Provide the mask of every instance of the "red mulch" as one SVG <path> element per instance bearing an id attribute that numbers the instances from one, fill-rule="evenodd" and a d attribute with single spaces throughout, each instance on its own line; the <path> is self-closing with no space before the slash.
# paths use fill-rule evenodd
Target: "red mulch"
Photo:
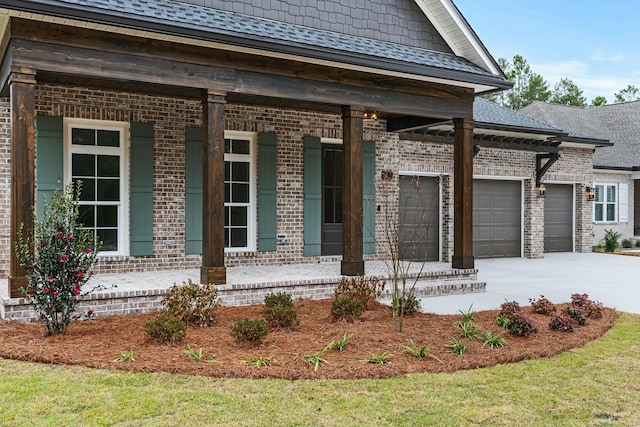
<path id="1" fill-rule="evenodd" d="M 35 362 L 83 366 L 106 369 L 117 369 L 140 372 L 164 372 L 217 377 L 276 378 L 294 379 L 313 378 L 385 378 L 421 372 L 446 372 L 483 367 L 528 359 L 548 357 L 581 346 L 603 335 L 614 323 L 618 315 L 614 310 L 605 309 L 603 319 L 589 320 L 586 326 L 576 327 L 572 333 L 556 332 L 548 328 L 549 317 L 531 313 L 539 331 L 528 339 L 505 334 L 507 345 L 500 349 L 483 348 L 481 340 L 463 339 L 454 323 L 460 319 L 459 315 L 438 315 L 422 313 L 405 318 L 403 333 L 393 333 L 391 310 L 380 304 L 363 314 L 362 320 L 354 323 L 332 322 L 330 314 L 331 300 L 314 301 L 306 300 L 296 302 L 300 325 L 293 330 L 271 330 L 263 343 L 256 346 L 238 344 L 230 334 L 230 326 L 236 318 L 257 318 L 262 316 L 263 306 L 239 307 L 222 307 L 217 311 L 218 323 L 212 327 L 189 328 L 184 342 L 169 345 L 147 340 L 143 324 L 157 314 L 106 317 L 72 323 L 65 336 L 45 337 L 42 324 L 21 324 L 14 322 L 0 322 L 0 357 Z M 350 333 L 354 334 L 343 353 L 334 348 L 323 355 L 326 360 L 317 371 L 301 356 L 319 351 L 328 343 Z M 496 334 L 502 330 L 494 323 L 499 311 L 477 312 L 475 321 L 483 331 L 490 329 Z M 432 344 L 430 353 L 438 358 L 428 357 L 420 361 L 400 347 L 409 344 L 409 338 L 419 345 Z M 215 358 L 219 363 L 203 363 L 192 359 L 183 352 L 189 344 L 194 349 L 202 348 L 205 358 Z M 361 360 L 386 350 L 394 355 L 389 364 L 370 364 Z M 454 338 L 461 338 L 467 345 L 467 353 L 462 356 L 451 353 L 447 347 Z M 243 359 L 273 356 L 271 365 L 264 367 L 246 366 Z M 113 362 L 119 355 L 130 350 L 134 351 L 135 361 Z"/>

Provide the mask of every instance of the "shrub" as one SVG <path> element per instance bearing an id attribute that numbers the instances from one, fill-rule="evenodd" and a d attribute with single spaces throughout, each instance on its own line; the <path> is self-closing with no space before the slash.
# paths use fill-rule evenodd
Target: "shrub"
<path id="1" fill-rule="evenodd" d="M 635 247 L 640 247 L 640 239 L 637 239 L 635 242 Z"/>
<path id="2" fill-rule="evenodd" d="M 530 303 L 531 303 L 533 312 L 538 314 L 549 315 L 556 311 L 555 305 L 542 295 L 540 295 L 540 299 L 536 300 L 537 299 L 529 299 Z"/>
<path id="3" fill-rule="evenodd" d="M 513 314 L 521 310 L 519 303 L 515 301 L 505 301 L 505 302 L 501 304 L 501 308 L 500 315 L 505 317 L 509 320 Z"/>
<path id="4" fill-rule="evenodd" d="M 241 342 L 260 343 L 268 333 L 267 324 L 265 320 L 261 319 L 252 319 L 246 318 L 244 319 L 236 319 L 231 327 L 231 335 Z"/>
<path id="5" fill-rule="evenodd" d="M 605 252 L 613 252 L 618 249 L 619 244 L 618 241 L 622 234 L 616 231 L 612 230 L 605 230 L 605 236 L 603 242 Z"/>
<path id="6" fill-rule="evenodd" d="M 513 313 L 510 317 L 508 328 L 513 335 L 524 337 L 527 337 L 538 331 L 533 320 L 520 310 Z"/>
<path id="7" fill-rule="evenodd" d="M 597 302 L 590 299 L 589 298 L 588 294 L 576 294 L 571 294 L 571 304 L 581 308 L 588 318 L 597 319 L 602 318 L 603 306 L 601 302 Z"/>
<path id="8" fill-rule="evenodd" d="M 343 277 L 335 292 L 336 299 L 341 296 L 348 295 L 360 301 L 365 309 L 370 309 L 374 301 L 381 296 L 385 286 L 385 281 L 375 277 L 366 278 L 362 275 L 357 277 Z"/>
<path id="9" fill-rule="evenodd" d="M 503 315 L 499 315 L 496 319 L 496 323 L 502 328 L 507 328 L 509 323 L 509 319 L 507 316 Z"/>
<path id="10" fill-rule="evenodd" d="M 277 306 L 265 307 L 264 311 L 265 319 L 269 327 L 274 328 L 288 328 L 293 326 L 297 326 L 299 322 L 296 309 L 292 306 L 285 306 L 275 305 Z"/>
<path id="11" fill-rule="evenodd" d="M 404 315 L 413 315 L 420 311 L 421 307 L 420 300 L 413 295 L 414 294 L 410 294 L 406 297 L 393 298 L 392 303 L 391 309 L 395 310 L 398 304 L 404 304 Z"/>
<path id="12" fill-rule="evenodd" d="M 293 307 L 293 301 L 291 295 L 287 293 L 282 292 L 274 293 L 272 292 L 265 296 L 264 303 L 266 307 L 282 306 L 289 307 Z"/>
<path id="13" fill-rule="evenodd" d="M 566 312 L 577 324 L 582 326 L 586 325 L 587 317 L 587 313 L 581 307 L 574 305 L 569 305 L 566 310 Z"/>
<path id="14" fill-rule="evenodd" d="M 352 322 L 363 314 L 365 310 L 364 306 L 360 300 L 348 294 L 347 294 L 336 297 L 332 304 L 331 313 L 335 320 L 343 320 L 348 322 Z"/>
<path id="15" fill-rule="evenodd" d="M 23 237 L 23 224 L 21 224 L 15 249 L 19 265 L 25 269 L 29 287 L 20 289 L 28 303 L 32 306 L 44 323 L 47 335 L 64 333 L 70 324 L 78 300 L 88 292 L 82 293 L 82 288 L 91 275 L 91 271 L 97 260 L 97 253 L 102 245 L 91 230 L 85 230 L 79 222 L 78 202 L 81 188 L 79 184 L 75 187 L 71 185 L 66 186 L 63 193 L 54 192 L 48 202 L 44 204 L 41 218 L 36 220 L 32 230 L 26 230 L 27 238 Z"/>
<path id="16" fill-rule="evenodd" d="M 549 328 L 553 330 L 557 330 L 563 332 L 572 332 L 575 321 L 565 313 L 555 313 L 549 323 Z"/>
<path id="17" fill-rule="evenodd" d="M 162 313 L 155 318 L 145 323 L 145 329 L 146 333 L 150 338 L 159 340 L 163 342 L 169 342 L 173 343 L 181 341 L 186 336 L 186 323 L 181 319 L 168 313 Z"/>
<path id="18" fill-rule="evenodd" d="M 631 239 L 627 238 L 626 238 L 621 241 L 621 246 L 624 248 L 632 248 L 633 246 L 633 242 Z"/>
<path id="19" fill-rule="evenodd" d="M 217 296 L 217 290 L 214 284 L 200 285 L 190 279 L 181 285 L 174 284 L 169 290 L 163 299 L 162 303 L 167 311 L 173 315 L 179 318 L 189 325 L 200 326 L 215 324 L 216 320 L 215 311 L 220 305 L 220 300 Z"/>

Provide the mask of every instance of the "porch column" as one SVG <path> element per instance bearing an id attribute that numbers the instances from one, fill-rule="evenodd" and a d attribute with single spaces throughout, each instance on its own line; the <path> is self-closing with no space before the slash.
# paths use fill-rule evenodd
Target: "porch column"
<path id="1" fill-rule="evenodd" d="M 26 277 L 26 270 L 20 267 L 15 251 L 15 243 L 21 224 L 24 224 L 24 236 L 33 229 L 33 208 L 35 201 L 35 91 L 36 82 L 35 72 L 21 70 L 21 72 L 13 72 L 10 77 L 11 139 L 11 223 L 10 230 L 11 252 L 9 271 L 9 289 L 11 297 L 22 297 L 19 288 L 28 286 L 28 281 Z"/>
<path id="2" fill-rule="evenodd" d="M 224 249 L 225 245 L 224 232 L 224 172 L 225 168 L 224 155 L 224 118 L 226 99 L 226 93 L 216 93 L 208 92 L 206 97 L 203 101 L 203 181 L 202 185 L 203 193 L 202 199 L 203 219 L 202 236 L 203 240 L 202 253 L 202 263 L 200 280 L 201 284 L 226 284 L 226 270 L 224 262 Z"/>
<path id="3" fill-rule="evenodd" d="M 468 269 L 474 268 L 473 243 L 473 120 L 457 118 L 454 121 L 454 252 L 452 260 L 452 268 Z"/>
<path id="4" fill-rule="evenodd" d="M 343 258 L 341 264 L 341 274 L 348 276 L 364 275 L 363 248 L 363 126 L 364 108 L 360 106 L 342 106 L 343 120 L 343 169 L 344 173 L 343 184 Z"/>

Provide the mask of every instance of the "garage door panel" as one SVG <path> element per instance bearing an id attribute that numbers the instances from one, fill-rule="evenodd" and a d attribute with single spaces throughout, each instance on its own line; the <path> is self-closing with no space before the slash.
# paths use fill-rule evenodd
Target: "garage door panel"
<path id="1" fill-rule="evenodd" d="M 474 180 L 474 255 L 479 258 L 500 257 L 521 257 L 521 181 L 483 180 Z"/>
<path id="2" fill-rule="evenodd" d="M 564 184 L 550 184 L 546 186 L 544 218 L 544 252 L 569 252 L 573 251 L 573 230 L 574 226 L 573 221 L 573 186 Z"/>

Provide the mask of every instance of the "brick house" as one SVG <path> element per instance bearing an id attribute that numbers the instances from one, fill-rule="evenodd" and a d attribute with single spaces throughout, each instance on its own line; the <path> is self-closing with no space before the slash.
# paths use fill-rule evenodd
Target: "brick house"
<path id="1" fill-rule="evenodd" d="M 104 243 L 97 274 L 200 267 L 202 282 L 225 283 L 227 266 L 311 263 L 340 258 L 343 275 L 364 274 L 364 260 L 383 256 L 384 212 L 393 211 L 396 218 L 429 218 L 428 247 L 419 257 L 450 262 L 454 268 L 473 268 L 474 255 L 542 257 L 548 242 L 550 250 L 586 251 L 591 249 L 592 207 L 582 194 L 584 185 L 593 181 L 592 150 L 604 141 L 572 137 L 561 130 L 475 99 L 476 94 L 508 88 L 504 75 L 451 0 L 272 2 L 267 10 L 248 1 L 185 0 L 171 1 L 34 0 L 4 2 L 0 11 L 3 57 L 0 75 L 0 175 L 0 207 L 6 224 L 0 237 L 0 275 L 12 297 L 27 281 L 11 252 L 20 223 L 32 224 L 31 206 L 41 207 L 43 198 L 63 183 L 82 179 L 81 219 Z M 429 205 L 408 206 L 404 202 L 416 190 Z M 410 248 L 416 238 L 405 236 L 403 242 Z M 547 198 L 538 195 L 544 178 Z"/>
<path id="2" fill-rule="evenodd" d="M 593 206 L 594 236 L 593 245 L 597 245 L 603 238 L 607 229 L 619 231 L 624 239 L 640 235 L 640 127 L 640 101 L 634 101 L 594 107 L 583 108 L 539 102 L 535 102 L 520 111 L 524 114 L 570 131 L 610 140 L 614 146 L 595 150 L 593 157 L 593 177 L 594 199 Z"/>

